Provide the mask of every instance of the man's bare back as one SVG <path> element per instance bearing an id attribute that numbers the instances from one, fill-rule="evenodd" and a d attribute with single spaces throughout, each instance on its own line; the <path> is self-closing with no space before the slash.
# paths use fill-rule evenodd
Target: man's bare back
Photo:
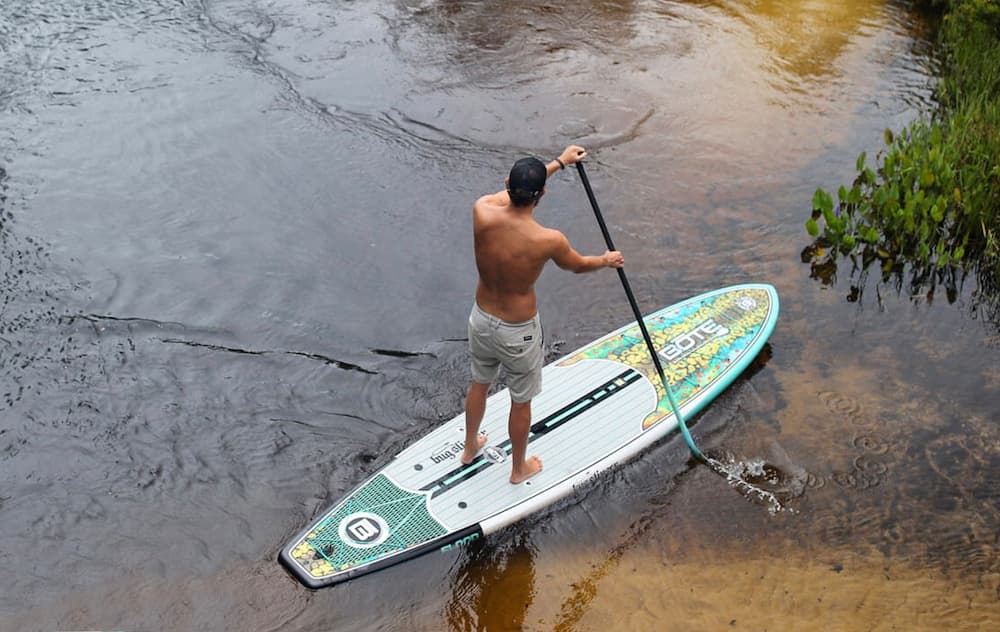
<path id="1" fill-rule="evenodd" d="M 537 303 L 534 286 L 546 263 L 551 259 L 561 268 L 580 273 L 607 267 L 623 267 L 623 258 L 619 252 L 606 251 L 602 256 L 581 256 L 571 245 L 562 232 L 542 226 L 533 217 L 533 206 L 514 207 L 507 192 L 503 191 L 477 199 L 473 209 L 474 248 L 479 277 L 475 299 L 482 309 L 507 322 L 523 322 L 537 314 Z"/>
<path id="2" fill-rule="evenodd" d="M 546 262 L 551 258 L 559 239 L 560 234 L 537 223 L 529 209 L 519 209 L 511 205 L 509 196 L 505 191 L 480 198 L 474 206 L 473 215 L 474 245 L 479 278 L 475 299 L 482 309 L 502 320 L 513 323 L 526 321 L 538 313 L 534 284 L 540 275 Z"/>

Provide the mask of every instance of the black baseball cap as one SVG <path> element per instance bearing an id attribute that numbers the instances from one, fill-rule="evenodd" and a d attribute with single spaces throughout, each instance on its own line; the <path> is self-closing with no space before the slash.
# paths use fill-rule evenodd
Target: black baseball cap
<path id="1" fill-rule="evenodd" d="M 532 157 L 526 157 L 516 161 L 510 171 L 508 187 L 512 201 L 518 205 L 526 204 L 539 198 L 547 180 L 547 168 L 539 159 Z"/>

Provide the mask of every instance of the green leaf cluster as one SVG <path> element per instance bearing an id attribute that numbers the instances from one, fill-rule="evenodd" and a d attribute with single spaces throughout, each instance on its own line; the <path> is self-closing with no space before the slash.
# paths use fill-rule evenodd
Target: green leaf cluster
<path id="1" fill-rule="evenodd" d="M 946 58 L 936 93 L 940 106 L 929 120 L 916 120 L 898 134 L 885 130 L 885 149 L 879 152 L 874 165 L 867 165 L 867 156 L 862 152 L 855 165 L 857 174 L 850 187 L 841 186 L 834 196 L 821 188 L 815 192 L 805 230 L 815 239 L 811 252 L 848 255 L 863 254 L 866 262 L 881 258 L 884 267 L 906 262 L 918 268 L 942 268 L 974 258 L 988 266 L 1000 258 L 1000 37 L 1000 0 L 937 0 L 931 4 L 947 5 L 940 37 Z"/>
<path id="2" fill-rule="evenodd" d="M 959 175 L 954 166 L 958 160 L 955 147 L 943 142 L 945 135 L 943 123 L 917 121 L 898 135 L 886 130 L 887 149 L 880 153 L 878 166 L 868 166 L 866 153 L 859 155 L 856 165 L 858 174 L 849 188 L 841 186 L 834 197 L 824 189 L 817 189 L 812 200 L 813 213 L 806 223 L 807 232 L 843 254 L 852 254 L 861 249 L 888 261 L 903 257 L 916 263 L 943 266 L 964 257 L 969 238 L 963 222 L 966 212 Z"/>

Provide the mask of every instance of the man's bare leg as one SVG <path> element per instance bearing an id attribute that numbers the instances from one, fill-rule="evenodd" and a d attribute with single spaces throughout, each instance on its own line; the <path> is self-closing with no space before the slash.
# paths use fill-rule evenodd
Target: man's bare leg
<path id="1" fill-rule="evenodd" d="M 541 459 L 534 455 L 526 459 L 526 453 L 531 421 L 531 400 L 521 403 L 512 403 L 510 412 L 508 430 L 512 448 L 511 454 L 512 458 L 512 473 L 510 479 L 510 483 L 517 484 L 533 476 L 542 470 L 543 465 Z"/>
<path id="2" fill-rule="evenodd" d="M 487 441 L 487 436 L 478 434 L 485 411 L 487 394 L 490 384 L 485 384 L 473 382 L 468 391 L 466 402 L 466 427 L 464 450 L 460 459 L 463 464 L 469 464 Z"/>

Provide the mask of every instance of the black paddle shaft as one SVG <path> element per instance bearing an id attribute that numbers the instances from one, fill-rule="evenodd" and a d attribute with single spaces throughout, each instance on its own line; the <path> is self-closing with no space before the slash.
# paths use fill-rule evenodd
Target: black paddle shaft
<path id="1" fill-rule="evenodd" d="M 680 430 L 692 454 L 703 461 L 710 462 L 696 445 L 687 428 L 678 406 L 674 398 L 657 353 L 629 284 L 623 268 L 617 268 L 618 274 L 643 336 L 669 402 L 674 413 Z M 582 162 L 576 162 L 579 174 L 609 250 L 616 250 L 585 172 Z"/>
<path id="2" fill-rule="evenodd" d="M 653 342 L 645 324 L 639 307 L 631 289 L 623 268 L 618 268 L 617 271 L 631 307 L 644 338 L 661 381 L 665 389 L 670 389 Z M 584 187 L 609 250 L 616 250 L 587 176 L 582 162 L 577 162 L 576 165 Z"/>

